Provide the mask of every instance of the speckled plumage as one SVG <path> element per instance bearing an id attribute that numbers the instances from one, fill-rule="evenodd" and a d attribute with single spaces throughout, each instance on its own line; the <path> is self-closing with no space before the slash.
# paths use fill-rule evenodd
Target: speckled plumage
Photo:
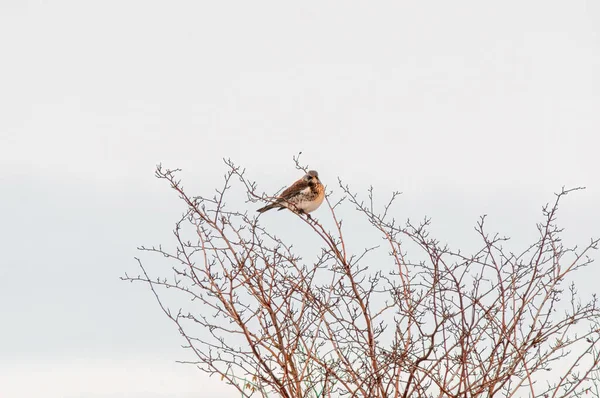
<path id="1" fill-rule="evenodd" d="M 312 170 L 298 180 L 280 194 L 277 198 L 274 203 L 268 205 L 257 210 L 258 212 L 262 213 L 271 209 L 276 208 L 280 210 L 287 208 L 293 211 L 301 213 L 309 213 L 317 209 L 323 201 L 325 196 L 325 191 L 324 187 L 320 181 L 316 171 Z"/>

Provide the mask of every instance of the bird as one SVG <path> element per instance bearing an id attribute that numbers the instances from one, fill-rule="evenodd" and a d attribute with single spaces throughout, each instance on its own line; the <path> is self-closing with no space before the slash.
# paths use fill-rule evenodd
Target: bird
<path id="1" fill-rule="evenodd" d="M 286 208 L 300 214 L 307 214 L 307 218 L 311 218 L 309 214 L 317 209 L 323 202 L 325 195 L 325 188 L 319 179 L 318 172 L 314 170 L 310 170 L 301 178 L 295 182 L 281 193 L 274 202 L 257 210 L 257 212 L 262 213 L 275 208 L 282 210 Z"/>

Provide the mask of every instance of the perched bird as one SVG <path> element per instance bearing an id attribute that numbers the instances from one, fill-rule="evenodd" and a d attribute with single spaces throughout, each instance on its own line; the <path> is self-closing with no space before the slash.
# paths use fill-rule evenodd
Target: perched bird
<path id="1" fill-rule="evenodd" d="M 317 171 L 311 170 L 304 176 L 282 192 L 277 198 L 274 203 L 268 205 L 257 210 L 260 213 L 276 208 L 280 210 L 287 208 L 295 212 L 302 214 L 307 214 L 317 209 L 323 201 L 325 196 L 325 189 L 319 179 Z"/>

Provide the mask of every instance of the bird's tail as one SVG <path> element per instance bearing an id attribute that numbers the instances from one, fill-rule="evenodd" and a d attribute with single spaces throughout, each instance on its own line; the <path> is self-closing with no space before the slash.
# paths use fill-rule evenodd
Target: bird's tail
<path id="1" fill-rule="evenodd" d="M 269 210 L 276 208 L 281 208 L 281 205 L 277 203 L 273 203 L 271 204 L 270 204 L 257 210 L 257 212 L 262 213 L 263 213 Z"/>

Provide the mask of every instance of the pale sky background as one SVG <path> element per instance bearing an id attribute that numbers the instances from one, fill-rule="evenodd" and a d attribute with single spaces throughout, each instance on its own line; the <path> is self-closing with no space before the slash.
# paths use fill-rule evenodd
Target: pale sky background
<path id="1" fill-rule="evenodd" d="M 303 161 L 319 171 L 324 182 L 334 189 L 337 175 L 360 191 L 372 184 L 382 196 L 401 189 L 398 219 L 432 216 L 438 239 L 469 245 L 478 215 L 488 213 L 491 226 L 514 239 L 515 247 L 523 247 L 534 234 L 541 207 L 563 186 L 585 185 L 589 189 L 566 198 L 560 214 L 568 243 L 584 243 L 600 234 L 600 159 L 600 3 L 593 1 L 499 1 L 360 2 L 96 1 L 1 1 L 0 13 L 0 398 L 96 398 L 239 397 L 219 381 L 173 361 L 183 358 L 178 335 L 155 304 L 147 288 L 119 281 L 119 275 L 135 270 L 136 245 L 170 242 L 170 231 L 182 209 L 174 195 L 152 175 L 156 163 L 185 169 L 182 175 L 190 189 L 207 194 L 218 185 L 225 169 L 221 159 L 228 156 L 245 167 L 263 190 L 274 191 L 298 178 L 291 156 L 303 150 Z M 582 273 L 582 291 L 595 291 L 600 274 L 596 265 Z M 285 223 L 273 220 L 273 228 L 283 228 Z"/>

